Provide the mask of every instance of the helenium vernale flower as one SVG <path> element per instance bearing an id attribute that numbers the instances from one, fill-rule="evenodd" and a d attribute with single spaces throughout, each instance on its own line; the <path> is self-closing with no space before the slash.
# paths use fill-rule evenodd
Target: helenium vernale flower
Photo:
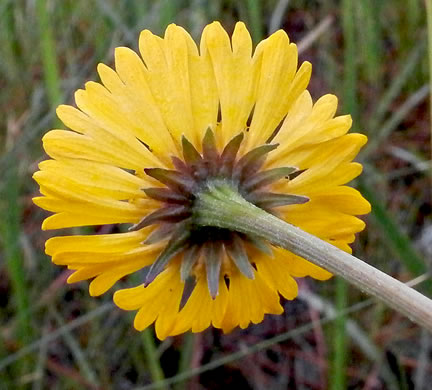
<path id="1" fill-rule="evenodd" d="M 370 206 L 357 190 L 344 185 L 361 173 L 361 165 L 352 161 L 366 141 L 364 134 L 346 134 L 352 125 L 350 115 L 336 116 L 337 97 L 327 94 L 314 103 L 307 89 L 311 73 L 311 63 L 305 62 L 298 67 L 297 49 L 284 31 L 278 31 L 260 43 L 253 52 L 251 38 L 243 23 L 237 23 L 231 39 L 218 22 L 204 28 L 199 50 L 187 32 L 176 25 L 169 25 L 163 39 L 146 30 L 142 32 L 139 41 L 140 56 L 128 48 L 120 47 L 115 50 L 115 70 L 100 63 L 98 70 L 102 83 L 89 82 L 75 94 L 76 107 L 61 105 L 56 113 L 70 130 L 52 130 L 43 137 L 44 148 L 51 159 L 42 162 L 34 177 L 39 184 L 42 196 L 33 200 L 38 205 L 54 214 L 43 221 L 43 230 L 92 225 L 130 224 L 127 232 L 56 237 L 47 240 L 46 251 L 55 264 L 64 265 L 75 272 L 67 279 L 70 283 L 92 278 L 89 294 L 96 296 L 104 293 L 123 277 L 143 269 L 147 271 L 141 285 L 115 292 L 114 301 L 121 309 L 138 310 L 134 325 L 140 331 L 154 322 L 160 339 L 187 331 L 199 332 L 212 325 L 225 331 L 261 322 L 265 314 L 282 314 L 280 298 L 293 299 L 298 295 L 295 278 L 309 276 L 321 280 L 329 279 L 330 273 L 285 249 L 273 246 L 258 237 L 233 230 L 196 224 L 195 213 L 197 195 L 216 183 L 227 183 L 249 202 L 348 252 L 357 232 L 364 228 L 364 223 L 354 215 L 368 214 Z"/>

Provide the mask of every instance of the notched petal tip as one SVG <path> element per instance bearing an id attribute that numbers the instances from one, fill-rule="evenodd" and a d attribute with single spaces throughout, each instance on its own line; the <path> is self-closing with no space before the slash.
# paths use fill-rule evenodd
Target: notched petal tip
<path id="1" fill-rule="evenodd" d="M 246 56 L 246 57 L 250 58 L 252 54 L 252 39 L 249 32 L 246 27 L 244 23 L 240 22 L 237 22 L 234 29 L 231 39 L 232 43 L 232 48 L 234 55 Z"/>
<path id="2" fill-rule="evenodd" d="M 277 39 L 288 40 L 289 43 L 289 37 L 287 33 L 283 29 L 279 29 L 269 36 L 267 39 Z"/>
<path id="3" fill-rule="evenodd" d="M 174 23 L 170 23 L 170 25 L 169 23 L 165 30 L 165 38 L 167 34 L 178 29 L 179 27 L 178 25 Z"/>
<path id="4" fill-rule="evenodd" d="M 140 44 L 145 42 L 141 42 L 141 40 L 151 39 L 155 37 L 156 37 L 156 35 L 152 33 L 149 29 L 145 29 L 140 32 L 139 40 Z"/>
<path id="5" fill-rule="evenodd" d="M 225 30 L 222 25 L 219 21 L 214 21 L 205 26 L 204 30 L 211 30 L 218 31 L 222 30 L 225 31 Z"/>
<path id="6" fill-rule="evenodd" d="M 201 52 L 203 52 L 207 49 L 214 50 L 220 49 L 224 50 L 227 54 L 231 53 L 231 43 L 228 34 L 219 21 L 214 21 L 205 27 L 202 34 L 201 39 Z"/>

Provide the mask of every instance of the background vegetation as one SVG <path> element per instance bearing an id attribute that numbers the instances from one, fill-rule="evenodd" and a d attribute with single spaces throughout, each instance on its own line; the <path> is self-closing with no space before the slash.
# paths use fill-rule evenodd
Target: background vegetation
<path id="1" fill-rule="evenodd" d="M 281 316 L 267 316 L 263 323 L 225 335 L 213 328 L 195 337 L 185 335 L 154 343 L 152 331 L 138 333 L 132 329 L 132 313 L 121 312 L 112 305 L 110 292 L 100 299 L 89 298 L 87 282 L 66 286 L 67 270 L 52 265 L 43 250 L 45 240 L 54 233 L 40 231 L 41 220 L 48 214 L 33 206 L 31 199 L 39 191 L 31 176 L 44 156 L 40 139 L 47 130 L 59 125 L 53 111 L 60 102 L 72 103 L 72 93 L 89 79 L 96 80 L 96 63 L 113 64 L 113 47 L 124 45 L 137 49 L 138 32 L 146 27 L 161 35 L 170 21 L 185 26 L 197 39 L 206 23 L 218 19 L 231 32 L 236 20 L 246 21 L 255 42 L 282 27 L 299 46 L 302 60 L 312 61 L 314 68 L 310 89 L 314 98 L 331 91 L 340 97 L 340 113 L 351 113 L 355 120 L 354 130 L 366 133 L 371 141 L 359 157 L 365 167 L 363 176 L 356 184 L 373 204 L 373 212 L 367 219 L 368 228 L 359 237 L 354 247 L 355 254 L 402 281 L 412 280 L 422 292 L 432 296 L 429 274 L 432 253 L 430 135 L 428 72 L 427 22 L 425 4 L 420 0 L 332 0 L 177 0 L 146 1 L 142 0 L 0 0 L 0 389 L 148 389 L 159 384 L 161 388 L 220 389 L 307 389 L 429 389 L 432 368 L 432 337 L 407 320 L 336 278 L 324 283 L 301 279 L 301 294 L 297 300 L 284 303 L 286 312 Z"/>

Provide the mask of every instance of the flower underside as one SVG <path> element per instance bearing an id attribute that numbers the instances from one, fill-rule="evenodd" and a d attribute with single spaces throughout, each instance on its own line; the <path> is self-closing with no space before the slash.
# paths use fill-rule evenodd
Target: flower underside
<path id="1" fill-rule="evenodd" d="M 224 276 L 227 284 L 230 282 L 226 275 L 222 275 L 224 262 L 230 259 L 242 274 L 250 279 L 254 278 L 254 266 L 249 259 L 247 248 L 251 246 L 268 254 L 271 250 L 266 243 L 257 237 L 222 228 L 199 225 L 196 216 L 197 200 L 202 193 L 208 191 L 215 183 L 222 182 L 238 192 L 244 199 L 269 212 L 275 213 L 274 208 L 281 206 L 306 203 L 309 199 L 303 196 L 270 192 L 267 187 L 278 180 L 289 180 L 292 176 L 300 173 L 296 167 L 281 167 L 273 169 L 261 170 L 268 154 L 277 147 L 277 144 L 264 144 L 253 149 L 241 157 L 237 156 L 245 134 L 241 133 L 231 139 L 221 152 L 218 151 L 213 131 L 209 128 L 204 135 L 201 154 L 184 135 L 182 139 L 183 159 L 172 157 L 174 170 L 155 168 L 145 169 L 146 174 L 162 183 L 164 187 L 149 188 L 143 189 L 147 196 L 161 202 L 162 206 L 157 210 L 143 218 L 139 223 L 133 226 L 130 230 L 136 230 L 155 224 L 156 228 L 144 243 L 151 244 L 168 239 L 167 244 L 147 273 L 145 280 L 146 285 L 152 282 L 165 268 L 174 257 L 181 256 L 181 281 L 194 283 L 194 270 L 205 269 L 210 295 L 214 299 L 218 294 L 220 276 Z"/>

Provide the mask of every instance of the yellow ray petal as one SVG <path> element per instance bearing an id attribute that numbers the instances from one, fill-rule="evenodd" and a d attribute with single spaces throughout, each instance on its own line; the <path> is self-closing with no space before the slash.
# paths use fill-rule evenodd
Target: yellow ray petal
<path id="1" fill-rule="evenodd" d="M 123 167 L 129 168 L 130 163 L 141 169 L 151 163 L 154 164 L 156 159 L 149 155 L 148 150 L 143 143 L 138 141 L 131 131 L 125 127 L 120 131 L 116 128 L 104 127 L 95 120 L 79 110 L 71 106 L 61 105 L 55 110 L 58 116 L 66 126 L 75 131 L 88 136 L 100 145 L 100 149 L 106 149 L 111 152 L 114 156 L 118 156 L 125 160 L 128 165 Z"/>
<path id="2" fill-rule="evenodd" d="M 110 224 L 117 223 L 133 223 L 135 222 L 130 222 L 129 218 L 114 217 L 110 216 L 90 215 L 84 215 L 77 213 L 61 212 L 55 214 L 48 217 L 43 221 L 41 229 L 44 230 L 50 230 L 66 228 L 72 227 L 87 226 L 93 226 Z"/>
<path id="3" fill-rule="evenodd" d="M 247 327 L 251 322 L 256 324 L 262 321 L 265 314 L 280 314 L 284 311 L 279 302 L 279 296 L 275 290 L 268 286 L 262 278 L 259 273 L 255 273 L 255 280 L 248 279 L 234 269 L 230 277 L 230 283 L 228 297 L 228 303 L 225 315 L 221 325 L 224 332 L 230 332 L 235 326 L 239 326 L 243 329 Z"/>
<path id="4" fill-rule="evenodd" d="M 113 95 L 121 96 L 121 95 L 125 94 L 125 90 L 126 86 L 125 84 L 116 71 L 103 63 L 99 63 L 97 66 L 97 71 L 99 75 L 100 79 L 102 83 L 111 93 Z"/>
<path id="5" fill-rule="evenodd" d="M 274 165 L 279 161 L 289 159 L 295 161 L 301 156 L 301 152 L 308 153 L 312 153 L 322 145 L 320 152 L 323 152 L 327 146 L 332 147 L 332 140 L 337 142 L 347 142 L 355 139 L 347 137 L 346 141 L 342 141 L 345 135 L 350 128 L 352 123 L 351 117 L 348 115 L 333 118 L 337 105 L 337 98 L 333 95 L 326 95 L 317 101 L 308 115 L 303 114 L 303 106 L 309 109 L 309 100 L 304 96 L 298 99 L 292 111 L 287 116 L 280 130 L 272 142 L 280 144 L 279 146 L 268 158 L 267 165 Z M 368 139 L 363 136 L 364 142 Z M 357 140 L 354 142 L 361 142 Z"/>
<path id="6" fill-rule="evenodd" d="M 336 96 L 329 94 L 325 95 L 318 99 L 316 103 L 311 108 L 311 99 L 310 94 L 303 92 L 293 105 L 282 125 L 277 135 L 275 136 L 274 141 L 282 144 L 282 149 L 288 151 L 293 149 L 297 146 L 316 142 L 314 137 L 310 135 L 316 135 L 324 124 L 332 118 L 336 112 L 338 100 Z M 297 119 L 301 118 L 301 122 Z"/>
<path id="7" fill-rule="evenodd" d="M 339 187 L 329 188 L 325 190 L 310 191 L 306 194 L 304 194 L 310 198 L 310 204 L 316 204 L 325 208 L 329 208 L 340 211 L 340 212 L 353 215 L 362 215 L 370 213 L 371 209 L 370 203 L 362 197 L 361 193 L 355 189 L 347 186 L 337 186 Z"/>
<path id="8" fill-rule="evenodd" d="M 235 135 L 244 130 L 255 100 L 257 82 L 261 60 L 259 55 L 254 61 L 251 57 L 252 51 L 252 44 L 250 36 L 244 24 L 240 22 L 236 24 L 232 39 L 232 50 L 230 40 L 227 33 L 217 21 L 205 27 L 201 41 L 201 54 L 210 56 L 215 77 L 220 101 L 222 123 L 221 132 L 216 134 L 219 146 L 223 146 Z"/>
<path id="9" fill-rule="evenodd" d="M 326 240 L 326 241 L 344 251 L 350 254 L 352 253 L 352 249 L 346 241 L 342 240 Z"/>
<path id="10" fill-rule="evenodd" d="M 133 203 L 95 197 L 91 194 L 83 190 L 78 188 L 76 192 L 49 184 L 46 186 L 41 184 L 41 193 L 47 196 L 33 198 L 33 202 L 46 210 L 60 213 L 47 218 L 43 223 L 42 229 L 54 229 L 67 227 L 119 223 L 136 223 L 144 216 L 155 209 L 155 201 L 149 200 L 145 203 L 141 202 Z"/>
<path id="11" fill-rule="evenodd" d="M 195 127 L 194 136 L 198 139 L 194 142 L 194 146 L 199 150 L 201 149 L 201 142 L 206 130 L 210 127 L 213 131 L 217 132 L 217 121 L 219 105 L 219 97 L 215 78 L 210 57 L 206 51 L 199 56 L 195 51 L 194 47 L 189 54 L 189 75 L 191 99 L 191 106 Z"/>
<path id="12" fill-rule="evenodd" d="M 280 293 L 285 298 L 291 300 L 297 296 L 298 292 L 298 287 L 296 282 L 291 275 L 289 263 L 285 261 L 280 261 L 280 257 L 271 257 L 264 255 L 256 257 L 255 261 L 258 272 L 269 286 Z"/>
<path id="13" fill-rule="evenodd" d="M 132 204 L 127 202 L 115 201 L 110 202 L 106 201 L 102 204 L 97 204 L 95 199 L 93 204 L 90 202 L 83 202 L 79 203 L 72 200 L 65 200 L 48 197 L 37 197 L 32 199 L 38 206 L 52 212 L 67 212 L 90 216 L 98 216 L 112 218 L 112 221 L 120 221 L 134 223 L 140 219 L 144 214 L 142 211 Z M 113 223 L 120 223 L 118 222 L 110 222 Z"/>
<path id="14" fill-rule="evenodd" d="M 152 264 L 156 257 L 152 254 L 140 255 L 133 260 L 126 257 L 117 263 L 114 264 L 105 262 L 106 268 L 90 283 L 89 290 L 91 296 L 98 296 L 104 293 L 114 285 L 119 280 L 125 276 L 134 273 L 143 268 Z"/>
<path id="15" fill-rule="evenodd" d="M 101 197 L 121 200 L 124 199 L 136 198 L 145 196 L 142 189 L 151 186 L 150 182 L 111 165 L 82 160 L 70 159 L 64 159 L 60 160 L 46 160 L 39 164 L 40 171 L 34 174 L 34 178 L 40 183 L 52 183 L 55 185 L 67 185 L 72 186 L 73 191 L 77 188 L 82 188 L 92 194 Z M 58 176 L 67 178 L 67 184 L 59 182 Z"/>
<path id="16" fill-rule="evenodd" d="M 275 261 L 279 261 L 289 267 L 291 276 L 296 277 L 302 277 L 309 276 L 315 279 L 320 280 L 325 280 L 329 279 L 332 275 L 331 273 L 296 255 L 284 249 L 280 248 L 274 248 Z"/>
<path id="17" fill-rule="evenodd" d="M 126 218 L 114 218 L 110 216 L 95 216 L 83 215 L 82 213 L 78 213 L 60 212 L 49 217 L 44 220 L 42 224 L 42 230 L 48 230 L 82 226 L 102 225 L 116 223 L 127 223 L 130 222 L 124 219 Z M 33 198 L 33 202 L 34 200 L 40 198 Z"/>
<path id="18" fill-rule="evenodd" d="M 75 100 L 78 107 L 91 118 L 99 126 L 105 128 L 109 128 L 116 133 L 127 132 L 141 140 L 144 144 L 148 145 L 150 149 L 146 148 L 142 149 L 142 154 L 156 166 L 162 162 L 150 151 L 155 150 L 159 156 L 164 156 L 163 162 L 166 160 L 166 149 L 163 149 L 164 153 L 159 152 L 162 144 L 160 140 L 155 141 L 154 134 L 161 130 L 159 127 L 151 128 L 149 123 L 143 120 L 147 117 L 142 114 L 143 107 L 139 107 L 139 102 L 135 104 L 136 96 L 128 96 L 124 94 L 119 96 L 111 94 L 105 87 L 98 83 L 94 82 L 87 82 L 85 85 L 85 90 L 78 90 L 75 94 Z M 169 144 L 169 138 L 165 141 Z"/>
<path id="19" fill-rule="evenodd" d="M 114 301 L 116 305 L 125 310 L 139 310 L 135 318 L 134 325 L 137 330 L 143 330 L 156 320 L 156 331 L 158 338 L 163 339 L 167 337 L 174 325 L 174 319 L 177 314 L 183 290 L 183 284 L 180 280 L 178 265 L 170 265 L 166 270 L 159 275 L 149 286 L 145 287 L 142 285 L 134 288 L 117 291 L 114 295 Z"/>
<path id="20" fill-rule="evenodd" d="M 164 121 L 161 111 L 154 98 L 148 82 L 148 72 L 138 54 L 130 49 L 124 47 L 116 48 L 115 57 L 116 70 L 119 76 L 124 83 L 123 91 L 119 91 L 119 97 L 117 100 L 123 104 L 127 112 L 131 113 L 139 126 L 136 133 L 137 137 L 150 146 L 153 151 L 159 156 L 169 156 L 176 150 L 176 143 L 173 139 Z"/>
<path id="21" fill-rule="evenodd" d="M 296 178 L 286 183 L 282 183 L 273 187 L 279 190 L 286 191 L 286 193 L 300 194 L 304 194 L 334 187 L 348 183 L 362 173 L 362 165 L 358 163 L 350 163 L 346 162 L 335 167 L 330 171 L 324 166 L 316 166 L 307 170 Z M 304 177 L 300 180 L 296 180 L 299 178 L 304 175 Z M 322 176 L 323 173 L 326 176 Z"/>
<path id="22" fill-rule="evenodd" d="M 307 204 L 301 205 L 294 205 L 291 207 L 285 207 L 279 212 L 284 220 L 304 230 L 321 238 L 332 238 L 330 237 L 356 233 L 363 230 L 365 226 L 364 222 L 358 218 L 341 212 L 336 209 L 326 208 L 319 204 Z"/>
<path id="23" fill-rule="evenodd" d="M 75 267 L 73 264 L 67 267 L 70 269 L 76 271 L 70 275 L 67 280 L 67 283 L 70 284 L 90 279 L 107 269 L 106 264 L 100 264 L 89 266 L 80 266 L 76 265 Z"/>
<path id="24" fill-rule="evenodd" d="M 167 71 L 170 73 L 173 87 L 170 95 L 176 98 L 177 107 L 172 107 L 169 111 L 169 117 L 176 122 L 178 127 L 187 138 L 197 146 L 202 139 L 201 134 L 195 131 L 195 120 L 192 110 L 191 75 L 190 62 L 189 57 L 193 55 L 198 55 L 198 49 L 189 34 L 182 28 L 171 23 L 165 31 L 164 42 L 164 50 L 167 66 Z"/>
<path id="25" fill-rule="evenodd" d="M 290 152 L 286 157 L 280 156 L 278 164 L 285 163 L 289 165 L 295 166 L 301 169 L 313 168 L 317 166 L 321 167 L 327 171 L 322 173 L 325 175 L 343 162 L 348 162 L 353 160 L 367 141 L 367 137 L 361 134 L 349 134 L 315 145 L 306 145 L 298 148 Z M 301 175 L 297 178 L 300 180 Z"/>
<path id="26" fill-rule="evenodd" d="M 154 254 L 150 253 L 145 253 L 134 257 L 126 256 L 122 257 L 118 256 L 118 260 L 114 262 L 90 262 L 87 264 L 73 262 L 78 259 L 79 253 L 74 253 L 75 257 L 70 258 L 69 261 L 68 268 L 71 269 L 76 270 L 68 279 L 68 283 L 73 283 L 91 278 L 95 278 L 90 284 L 89 289 L 90 295 L 95 296 L 101 295 L 109 289 L 120 279 L 125 276 L 135 272 L 151 264 L 155 258 Z"/>
<path id="27" fill-rule="evenodd" d="M 89 249 L 93 252 L 100 253 L 121 252 L 130 250 L 137 247 L 148 236 L 149 228 L 145 228 L 140 230 L 126 233 L 117 233 L 94 235 L 86 235 L 66 236 L 54 237 L 47 240 L 45 244 L 45 253 L 51 256 L 61 252 L 81 252 Z"/>
<path id="28" fill-rule="evenodd" d="M 145 30 L 141 33 L 139 41 L 139 49 L 148 70 L 147 80 L 155 100 L 158 105 L 167 126 L 174 139 L 179 143 L 183 134 L 194 143 L 198 144 L 198 138 L 195 132 L 194 119 L 192 113 L 189 74 L 189 57 L 194 50 L 187 33 L 183 29 L 171 24 L 167 29 L 164 40 Z"/>
<path id="29" fill-rule="evenodd" d="M 312 142 L 316 143 L 323 142 L 345 135 L 348 132 L 352 125 L 352 119 L 350 115 L 343 115 L 328 120 L 318 127 L 314 133 L 311 138 Z"/>
<path id="30" fill-rule="evenodd" d="M 156 165 L 144 156 L 140 159 L 136 159 L 136 154 L 132 153 L 128 154 L 128 149 L 123 150 L 111 143 L 109 139 L 105 142 L 98 139 L 97 141 L 86 135 L 80 135 L 70 131 L 60 130 L 52 130 L 43 137 L 43 145 L 46 152 L 49 156 L 55 159 L 79 159 L 104 163 L 127 169 L 142 171 L 144 167 L 156 167 L 161 166 L 160 162 Z"/>
<path id="31" fill-rule="evenodd" d="M 175 320 L 178 313 L 179 308 L 181 299 L 183 293 L 184 283 L 180 281 L 179 272 L 178 268 L 174 274 L 174 278 L 171 282 L 170 289 L 167 291 L 165 291 L 165 296 L 162 297 L 163 299 L 162 309 L 160 311 L 155 323 L 155 331 L 156 335 L 160 340 L 164 340 L 168 336 L 172 335 L 172 330 L 175 325 Z"/>
<path id="32" fill-rule="evenodd" d="M 246 149 L 250 149 L 254 146 L 264 143 L 272 134 L 276 128 L 288 112 L 293 104 L 305 89 L 309 81 L 311 73 L 311 64 L 307 62 L 303 63 L 296 75 L 298 57 L 297 52 L 297 48 L 295 44 L 290 44 L 288 37 L 284 31 L 279 30 L 258 45 L 255 56 L 262 55 L 262 63 L 260 77 L 257 94 L 257 99 L 247 141 Z"/>
<path id="33" fill-rule="evenodd" d="M 205 277 L 200 277 L 197 281 L 196 285 L 190 297 L 176 319 L 176 324 L 172 331 L 172 335 L 183 333 L 190 329 L 194 332 L 201 332 L 212 324 L 216 327 L 220 328 L 225 312 L 228 299 L 228 290 L 222 277 L 219 284 L 219 295 L 213 300 L 210 295 Z"/>
<path id="34" fill-rule="evenodd" d="M 97 215 L 100 211 L 114 214 L 119 213 L 125 216 L 136 217 L 145 215 L 142 208 L 133 203 L 100 196 L 94 189 L 76 185 L 74 182 L 63 176 L 59 176 L 56 183 L 52 183 L 51 176 L 42 171 L 39 171 L 34 174 L 34 179 L 40 184 L 40 191 L 47 197 L 34 198 L 39 205 L 47 210 L 56 212 L 65 211 L 77 211 L 76 207 L 82 206 L 81 212 L 86 212 L 92 215 Z M 155 204 L 150 199 L 149 202 Z"/>
<path id="35" fill-rule="evenodd" d="M 218 22 L 204 28 L 199 50 L 189 34 L 179 26 L 169 25 L 163 39 L 147 31 L 142 32 L 139 43 L 141 56 L 124 46 L 115 50 L 115 70 L 99 63 L 98 70 L 102 83 L 89 82 L 74 95 L 78 108 L 59 106 L 58 117 L 73 131 L 51 130 L 43 139 L 45 151 L 54 159 L 42 162 L 34 178 L 39 183 L 42 196 L 34 198 L 35 204 L 54 213 L 43 222 L 42 229 L 121 223 L 136 223 L 163 204 L 148 197 L 142 189 L 164 185 L 146 174 L 146 168 L 155 167 L 173 169 L 171 155 L 182 156 L 182 136 L 186 136 L 200 153 L 202 139 L 207 127 L 213 129 L 219 151 L 237 134 L 244 132 L 245 138 L 239 152 L 239 158 L 252 148 L 269 141 L 280 144 L 265 162 L 264 169 L 296 165 L 301 171 L 296 177 L 283 179 L 267 186 L 266 191 L 308 196 L 307 204 L 282 206 L 273 211 L 283 219 L 347 252 L 357 233 L 364 228 L 364 222 L 353 215 L 368 213 L 371 207 L 358 191 L 343 185 L 361 173 L 361 165 L 352 162 L 367 138 L 358 134 L 345 135 L 353 123 L 349 115 L 335 117 L 338 102 L 334 95 L 325 95 L 314 104 L 307 88 L 312 67 L 307 61 L 298 68 L 297 48 L 281 30 L 260 43 L 252 56 L 252 40 L 244 24 L 237 22 L 231 39 Z M 253 266 L 254 280 L 246 278 L 227 255 L 222 265 L 218 297 L 210 298 L 203 262 L 193 268 L 196 284 L 184 307 L 180 308 L 184 285 L 180 277 L 181 254 L 175 257 L 151 284 L 115 292 L 114 302 L 125 310 L 137 310 L 134 322 L 135 329 L 142 330 L 154 322 L 157 336 L 161 339 L 187 331 L 199 332 L 212 325 L 227 332 L 238 326 L 242 328 L 261 322 L 266 314 L 282 313 L 279 293 L 289 300 L 297 295 L 296 277 L 310 276 L 322 280 L 332 277 L 329 272 L 282 248 L 274 248 L 274 256 L 259 254 L 246 243 L 246 249 Z M 166 241 L 152 245 L 142 243 L 157 226 L 153 225 L 136 232 L 97 235 L 57 237 L 47 241 L 46 250 L 55 264 L 64 265 L 74 272 L 68 279 L 69 283 L 93 278 L 88 288 L 93 296 L 103 294 L 120 279 L 152 264 L 166 245 Z"/>
<path id="36" fill-rule="evenodd" d="M 87 265 L 94 265 L 102 263 L 111 266 L 116 266 L 128 261 L 133 261 L 142 259 L 146 264 L 152 263 L 162 249 L 162 245 L 146 245 L 141 243 L 137 243 L 136 246 L 126 251 L 120 251 L 113 249 L 112 252 L 96 252 L 88 248 L 82 251 L 69 251 L 59 252 L 53 255 L 52 258 L 53 263 L 60 265 L 68 265 L 73 264 L 80 267 Z"/>
<path id="37" fill-rule="evenodd" d="M 155 295 L 155 289 L 163 287 L 164 283 L 166 283 L 167 274 L 166 270 L 153 281 L 158 283 L 157 284 L 153 283 L 146 287 L 145 288 L 143 284 L 135 287 L 124 289 L 119 290 L 115 292 L 113 299 L 115 304 L 120 308 L 124 310 L 135 310 L 139 309 L 145 305 L 148 300 L 151 301 L 149 298 L 150 295 Z"/>

